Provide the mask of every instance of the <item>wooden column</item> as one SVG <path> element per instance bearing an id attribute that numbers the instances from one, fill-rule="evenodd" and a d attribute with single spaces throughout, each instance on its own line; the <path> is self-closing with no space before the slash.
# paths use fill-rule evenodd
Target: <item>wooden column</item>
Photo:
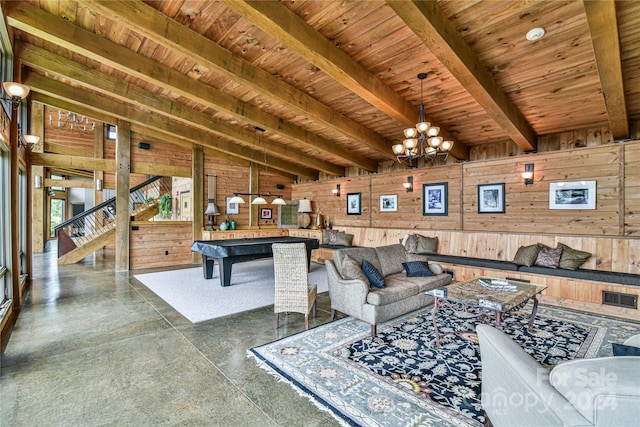
<path id="1" fill-rule="evenodd" d="M 94 140 L 94 145 L 93 143 L 94 150 L 93 157 L 97 159 L 104 159 L 104 122 L 95 121 Z M 94 204 L 97 205 L 104 201 L 103 195 L 103 191 L 94 190 Z M 101 170 L 94 170 L 94 184 L 96 183 L 98 179 L 102 180 L 104 187 L 104 172 Z M 94 185 L 94 189 L 96 188 Z"/>
<path id="2" fill-rule="evenodd" d="M 116 238 L 115 271 L 125 271 L 129 270 L 129 249 L 130 245 L 129 238 L 130 233 L 129 226 L 130 222 L 129 213 L 129 194 L 130 186 L 131 154 L 130 150 L 131 144 L 131 127 L 129 122 L 122 120 L 118 120 L 117 125 L 116 156 Z"/>
<path id="3" fill-rule="evenodd" d="M 39 179 L 42 185 L 39 189 L 32 185 L 31 202 L 32 209 L 31 214 L 32 251 L 35 253 L 40 253 L 44 251 L 44 246 L 46 241 L 45 208 L 44 201 L 45 203 L 44 182 L 45 178 L 43 166 L 31 166 L 31 179 L 35 184 L 36 176 L 40 177 Z M 32 102 L 31 107 L 31 133 L 40 137 L 40 141 L 31 148 L 31 153 L 44 153 L 44 147 L 45 136 L 44 125 L 44 104 Z"/>
<path id="4" fill-rule="evenodd" d="M 192 228 L 193 240 L 200 240 L 202 237 L 203 217 L 204 207 L 203 201 L 204 193 L 204 186 L 203 182 L 204 178 L 204 156 L 203 147 L 199 145 L 195 145 L 192 154 Z M 202 260 L 200 254 L 193 252 L 192 255 L 192 263 L 198 263 Z"/>
<path id="5" fill-rule="evenodd" d="M 22 300 L 20 293 L 20 223 L 19 216 L 20 212 L 19 207 L 20 194 L 19 175 L 19 153 L 18 130 L 18 111 L 12 105 L 9 132 L 10 168 L 10 205 L 9 209 L 10 215 L 10 233 L 9 237 L 11 242 L 11 263 L 10 272 L 12 287 L 12 296 L 15 308 L 19 310 L 21 306 Z"/>

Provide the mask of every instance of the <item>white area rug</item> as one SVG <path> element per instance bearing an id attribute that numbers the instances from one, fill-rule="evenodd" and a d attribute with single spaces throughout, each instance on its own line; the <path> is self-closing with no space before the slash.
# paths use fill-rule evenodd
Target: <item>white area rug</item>
<path id="1" fill-rule="evenodd" d="M 217 263 L 214 269 L 213 278 L 208 280 L 204 279 L 202 267 L 162 272 L 135 275 L 134 277 L 141 282 L 191 322 L 196 323 L 245 311 L 274 304 L 274 272 L 272 259 L 267 259 L 234 264 L 232 268 L 231 285 L 227 287 L 221 287 Z M 319 293 L 328 291 L 327 276 L 324 265 L 311 263 L 309 277 L 311 282 L 317 285 Z"/>

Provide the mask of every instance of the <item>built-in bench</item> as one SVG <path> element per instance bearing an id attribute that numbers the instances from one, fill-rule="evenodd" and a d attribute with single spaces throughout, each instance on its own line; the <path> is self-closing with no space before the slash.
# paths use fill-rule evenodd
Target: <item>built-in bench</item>
<path id="1" fill-rule="evenodd" d="M 640 247 L 635 239 L 624 237 L 557 235 L 511 234 L 464 231 L 440 231 L 405 229 L 384 229 L 357 227 L 335 227 L 354 235 L 353 245 L 371 247 L 381 246 L 399 242 L 404 235 L 417 233 L 430 237 L 438 237 L 438 253 L 429 255 L 432 260 L 455 272 L 456 280 L 468 280 L 477 277 L 513 278 L 547 286 L 546 290 L 540 298 L 541 302 L 640 321 L 640 311 L 637 306 L 637 301 L 640 297 Z M 530 267 L 516 265 L 512 260 L 519 247 L 540 243 L 550 247 L 556 247 L 558 243 L 563 243 L 575 249 L 593 253 L 592 257 L 580 268 L 575 271 L 534 266 Z M 331 259 L 333 249 L 324 247 L 323 259 Z M 635 304 L 635 308 L 625 308 L 626 303 Z"/>

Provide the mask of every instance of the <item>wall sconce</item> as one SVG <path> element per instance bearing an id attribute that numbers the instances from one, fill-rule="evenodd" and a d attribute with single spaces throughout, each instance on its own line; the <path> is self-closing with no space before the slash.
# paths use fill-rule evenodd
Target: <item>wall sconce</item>
<path id="1" fill-rule="evenodd" d="M 102 191 L 103 189 L 103 184 L 102 179 L 98 178 L 97 177 L 95 187 L 96 191 Z"/>
<path id="2" fill-rule="evenodd" d="M 27 97 L 31 89 L 27 86 L 19 83 L 11 82 L 4 82 L 3 85 L 4 92 L 9 96 L 2 98 L 11 101 L 12 107 L 14 109 L 18 109 L 23 99 Z"/>
<path id="3" fill-rule="evenodd" d="M 42 187 L 42 176 L 38 175 L 35 175 L 34 180 L 34 187 L 37 189 L 41 189 Z"/>
<path id="4" fill-rule="evenodd" d="M 340 197 L 340 191 L 341 185 L 337 183 L 336 188 L 332 189 L 333 196 Z"/>
<path id="5" fill-rule="evenodd" d="M 413 192 L 413 176 L 408 176 L 407 178 L 407 182 L 403 183 L 404 189 L 405 187 L 406 192 Z"/>
<path id="6" fill-rule="evenodd" d="M 528 163 L 530 164 L 525 164 L 525 168 L 524 172 L 521 173 L 521 175 L 524 180 L 525 185 L 530 185 L 534 183 L 533 176 L 534 178 L 534 164 L 532 163 Z"/>

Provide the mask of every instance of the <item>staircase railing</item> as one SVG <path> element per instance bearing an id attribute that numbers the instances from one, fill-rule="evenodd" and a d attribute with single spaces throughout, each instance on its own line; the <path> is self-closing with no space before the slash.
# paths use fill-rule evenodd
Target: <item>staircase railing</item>
<path id="1" fill-rule="evenodd" d="M 115 227 L 116 211 L 116 198 L 113 197 L 79 214 L 55 227 L 54 231 L 59 240 L 58 249 L 58 257 L 77 247 L 81 246 Z M 171 194 L 171 188 L 161 176 L 155 176 L 130 189 L 129 204 L 128 211 L 129 215 L 134 214 L 158 203 L 158 199 L 165 193 Z"/>

